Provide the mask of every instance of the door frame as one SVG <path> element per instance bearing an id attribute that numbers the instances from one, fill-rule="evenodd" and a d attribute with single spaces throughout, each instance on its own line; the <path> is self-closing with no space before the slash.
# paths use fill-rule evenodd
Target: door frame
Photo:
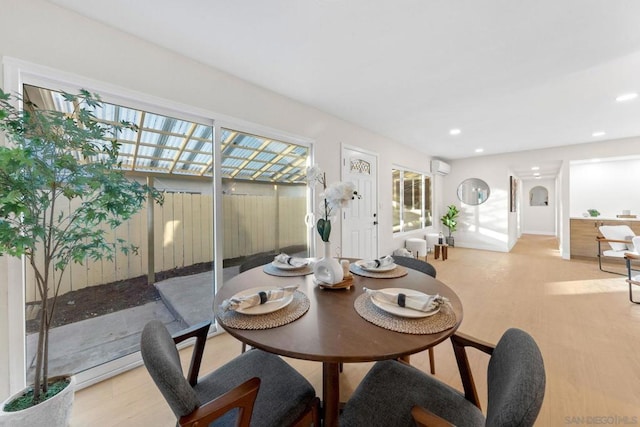
<path id="1" fill-rule="evenodd" d="M 341 145 L 341 162 L 340 160 L 341 181 L 345 181 L 348 170 L 346 163 L 347 160 L 345 150 L 357 151 L 375 158 L 375 172 L 374 176 L 375 180 L 374 190 L 375 198 L 374 203 L 375 203 L 378 222 L 378 228 L 376 235 L 374 252 L 377 256 L 379 255 L 380 241 L 380 209 L 378 197 L 379 189 L 379 154 L 376 152 L 362 148 L 358 146 L 347 144 L 342 142 Z M 340 225 L 341 223 L 341 248 L 345 248 L 346 238 L 349 231 L 341 217 Z"/>

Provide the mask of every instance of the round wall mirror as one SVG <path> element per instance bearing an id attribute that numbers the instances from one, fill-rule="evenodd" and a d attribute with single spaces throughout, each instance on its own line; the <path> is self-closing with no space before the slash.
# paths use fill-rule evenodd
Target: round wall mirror
<path id="1" fill-rule="evenodd" d="M 490 189 L 488 184 L 483 180 L 476 178 L 470 178 L 465 180 L 458 186 L 457 193 L 459 200 L 468 205 L 479 205 L 485 202 L 490 197 Z"/>
<path id="2" fill-rule="evenodd" d="M 541 186 L 535 186 L 529 191 L 530 206 L 548 206 L 548 191 L 545 187 Z"/>

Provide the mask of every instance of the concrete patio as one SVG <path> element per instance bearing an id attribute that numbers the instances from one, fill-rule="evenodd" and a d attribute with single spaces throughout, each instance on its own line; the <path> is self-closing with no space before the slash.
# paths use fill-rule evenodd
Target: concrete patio
<path id="1" fill-rule="evenodd" d="M 155 284 L 161 296 L 161 300 L 156 301 L 132 308 L 54 328 L 50 332 L 50 359 L 49 374 L 77 373 L 134 352 L 138 351 L 141 331 L 147 322 L 154 319 L 161 320 L 172 333 L 212 317 L 212 299 L 213 273 L 210 271 L 189 276 L 172 278 Z M 29 370 L 28 382 L 35 363 L 33 355 L 37 341 L 37 334 L 29 334 L 27 338 L 27 349 Z M 238 266 L 224 268 L 223 276 L 225 281 L 238 274 Z"/>

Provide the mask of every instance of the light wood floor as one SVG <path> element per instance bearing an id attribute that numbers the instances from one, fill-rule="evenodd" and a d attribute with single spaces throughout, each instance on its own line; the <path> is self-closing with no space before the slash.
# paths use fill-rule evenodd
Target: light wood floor
<path id="1" fill-rule="evenodd" d="M 516 327 L 526 330 L 537 340 L 544 357 L 547 376 L 546 396 L 537 426 L 589 425 L 590 417 L 626 417 L 640 424 L 640 306 L 629 302 L 624 277 L 600 272 L 595 262 L 561 260 L 554 237 L 524 235 L 510 254 L 455 248 L 450 250 L 447 262 L 429 259 L 437 268 L 438 278 L 457 292 L 463 302 L 464 318 L 460 330 L 491 342 L 496 342 L 507 328 Z M 76 395 L 71 426 L 135 426 L 140 425 L 173 426 L 176 420 L 145 370 L 141 367 L 80 391 Z M 211 370 L 240 353 L 240 344 L 226 333 L 209 340 L 202 372 Z M 455 387 L 461 388 L 450 344 L 445 342 L 435 348 L 437 377 Z M 348 397 L 371 364 L 347 364 L 340 378 L 342 398 Z M 321 364 L 287 359 L 295 367 L 306 376 L 321 394 Z M 472 362 L 477 384 L 486 406 L 486 374 L 487 356 L 473 353 Z M 428 359 L 425 352 L 411 357 L 411 363 L 428 372 Z"/>

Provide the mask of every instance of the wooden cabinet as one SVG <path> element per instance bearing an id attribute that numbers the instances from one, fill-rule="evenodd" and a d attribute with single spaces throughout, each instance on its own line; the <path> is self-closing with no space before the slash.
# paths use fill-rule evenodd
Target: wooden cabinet
<path id="1" fill-rule="evenodd" d="M 581 219 L 570 219 L 570 252 L 571 258 L 597 258 L 597 246 L 596 237 L 600 234 L 598 228 L 603 225 L 627 225 L 633 230 L 636 235 L 640 235 L 640 220 L 625 220 L 589 218 Z M 602 250 L 611 249 L 608 246 Z"/>

